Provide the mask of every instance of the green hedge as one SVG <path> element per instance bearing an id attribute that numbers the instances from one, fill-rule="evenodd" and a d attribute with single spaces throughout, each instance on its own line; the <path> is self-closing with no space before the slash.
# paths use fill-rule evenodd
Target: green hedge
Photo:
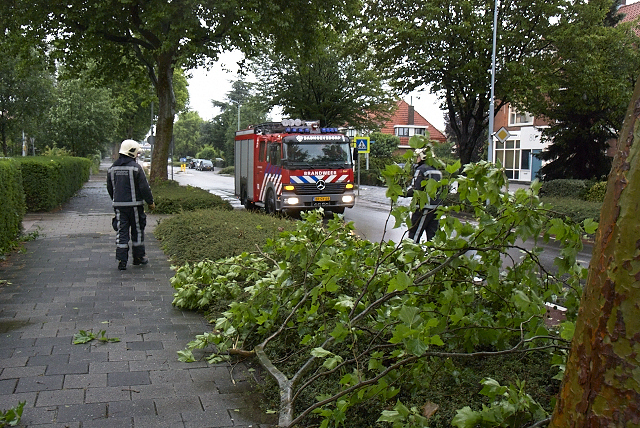
<path id="1" fill-rule="evenodd" d="M 0 210 L 0 254 L 5 252 L 21 231 L 22 222 L 26 209 L 22 180 L 22 176 L 19 163 L 12 159 L 0 159 L 0 200 L 2 203 Z"/>
<path id="2" fill-rule="evenodd" d="M 545 182 L 542 183 L 539 193 L 539 196 L 583 199 L 589 188 L 588 182 L 585 180 L 571 179 L 558 179 Z"/>
<path id="3" fill-rule="evenodd" d="M 210 193 L 206 190 L 197 187 L 187 186 L 181 186 L 175 181 L 168 180 L 152 186 L 152 190 L 156 207 L 153 213 L 164 214 L 174 214 L 186 211 L 192 211 L 198 209 L 205 209 L 216 208 L 226 210 L 232 210 L 230 203 L 224 200 L 219 196 Z"/>
<path id="4" fill-rule="evenodd" d="M 39 211 L 50 211 L 70 199 L 83 185 L 89 178 L 92 161 L 86 158 L 76 157 L 25 157 L 16 160 L 21 163 L 23 185 L 27 210 L 32 212 Z"/>
<path id="5" fill-rule="evenodd" d="M 162 247 L 165 252 L 175 264 L 196 263 L 205 260 L 216 260 L 240 254 L 245 251 L 251 252 L 263 247 L 269 238 L 276 238 L 281 231 L 295 229 L 295 222 L 288 219 L 245 210 L 238 210 L 232 211 L 215 209 L 185 212 L 163 220 L 154 230 L 154 235 L 162 241 Z"/>

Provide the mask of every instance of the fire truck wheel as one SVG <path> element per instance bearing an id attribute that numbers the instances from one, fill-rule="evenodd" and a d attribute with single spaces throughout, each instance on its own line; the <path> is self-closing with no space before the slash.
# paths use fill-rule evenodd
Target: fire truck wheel
<path id="1" fill-rule="evenodd" d="M 268 190 L 267 195 L 265 201 L 265 210 L 267 214 L 275 214 L 276 212 L 276 202 L 275 195 L 272 189 Z"/>
<path id="2" fill-rule="evenodd" d="M 248 200 L 247 192 L 246 188 L 243 187 L 241 190 L 241 202 L 244 207 L 248 210 L 252 210 L 256 208 L 253 202 Z"/>

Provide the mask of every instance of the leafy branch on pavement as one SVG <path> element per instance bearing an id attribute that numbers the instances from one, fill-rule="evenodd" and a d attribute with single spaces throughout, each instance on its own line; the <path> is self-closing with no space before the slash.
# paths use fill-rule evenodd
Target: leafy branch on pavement
<path id="1" fill-rule="evenodd" d="M 5 411 L 0 411 L 0 427 L 11 426 L 16 426 L 20 421 L 26 401 L 22 401 L 16 406 Z"/>
<path id="2" fill-rule="evenodd" d="M 120 342 L 120 338 L 112 338 L 106 337 L 106 330 L 101 330 L 97 335 L 92 332 L 92 330 L 86 331 L 81 329 L 78 333 L 74 334 L 73 339 L 73 344 L 84 344 L 92 341 L 97 340 L 104 343 L 111 342 Z"/>
<path id="3" fill-rule="evenodd" d="M 324 224 L 321 211 L 306 213 L 293 231 L 283 232 L 258 252 L 182 266 L 172 279 L 176 307 L 207 311 L 215 316 L 214 329 L 197 336 L 179 356 L 184 361 L 194 361 L 194 350 L 207 349 L 210 364 L 230 359 L 232 355 L 253 356 L 279 384 L 281 401 L 278 427 L 339 425 L 356 413 L 371 415 L 372 406 L 377 406 L 377 422 L 393 422 L 393 427 L 415 427 L 429 424 L 415 397 L 425 397 L 425 386 L 440 369 L 455 373 L 459 358 L 494 358 L 508 353 L 537 352 L 552 356 L 561 354 L 570 338 L 578 305 L 580 284 L 587 272 L 575 262 L 586 227 L 593 228 L 594 223 L 577 224 L 551 218 L 533 190 L 519 190 L 512 195 L 502 191 L 506 182 L 504 171 L 485 162 L 467 166 L 461 176 L 454 176 L 460 165 L 446 166 L 448 176 L 439 182 L 428 182 L 424 192 L 416 192 L 410 207 L 391 205 L 397 224 L 406 223 L 411 211 L 441 190 L 446 190 L 454 178 L 458 184 L 458 203 L 440 208 L 440 228 L 432 242 L 417 244 L 410 241 L 373 243 L 356 237 L 353 224 L 336 217 Z M 541 243 L 554 239 L 561 246 L 560 256 L 555 259 L 556 273 L 540 267 Z M 559 326 L 547 326 L 545 302 L 561 302 L 567 309 L 567 320 Z M 396 178 L 404 172 L 392 164 L 384 174 L 388 182 L 388 194 L 394 202 L 403 192 Z M 473 213 L 472 221 L 463 221 L 454 213 L 464 210 Z M 527 423 L 536 423 L 542 412 L 524 412 L 531 416 Z M 534 242 L 521 252 L 525 241 Z"/>

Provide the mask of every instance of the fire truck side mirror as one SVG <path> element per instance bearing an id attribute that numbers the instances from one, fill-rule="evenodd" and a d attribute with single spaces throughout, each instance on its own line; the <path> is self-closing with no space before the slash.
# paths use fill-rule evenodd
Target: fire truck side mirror
<path id="1" fill-rule="evenodd" d="M 359 153 L 357 147 L 354 147 L 353 150 L 353 160 L 355 163 L 358 159 L 358 158 Z"/>

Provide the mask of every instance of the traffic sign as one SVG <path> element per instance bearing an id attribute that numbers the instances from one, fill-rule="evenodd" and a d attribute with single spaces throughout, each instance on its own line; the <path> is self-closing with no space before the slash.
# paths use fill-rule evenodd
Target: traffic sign
<path id="1" fill-rule="evenodd" d="M 370 138 L 368 137 L 354 137 L 355 144 L 358 151 L 358 153 L 370 153 Z"/>
<path id="2" fill-rule="evenodd" d="M 508 130 L 504 127 L 502 127 L 494 134 L 498 140 L 502 143 L 510 137 L 511 135 Z"/>

